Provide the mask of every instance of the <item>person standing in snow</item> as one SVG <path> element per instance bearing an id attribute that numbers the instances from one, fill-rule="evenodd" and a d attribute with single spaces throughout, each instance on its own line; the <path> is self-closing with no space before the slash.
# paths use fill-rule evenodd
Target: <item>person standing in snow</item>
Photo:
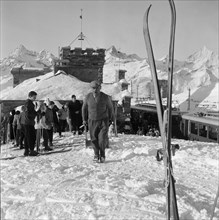
<path id="1" fill-rule="evenodd" d="M 2 138 L 3 144 L 6 144 L 8 140 L 8 129 L 9 125 L 8 127 L 9 119 L 9 113 L 4 113 L 6 114 L 2 114 L 1 123 L 0 125 L 1 129 Z"/>
<path id="2" fill-rule="evenodd" d="M 52 147 L 53 145 L 53 123 L 54 125 L 53 120 L 53 112 L 51 108 L 48 107 L 50 106 L 46 106 L 45 117 L 45 121 L 48 127 L 47 130 L 49 142 L 49 146 Z"/>
<path id="3" fill-rule="evenodd" d="M 33 102 L 34 101 L 36 100 L 37 94 L 35 91 L 30 91 L 28 95 L 28 98 L 25 104 L 25 122 L 24 126 L 25 130 L 25 140 L 26 138 L 25 145 L 25 149 L 24 156 L 36 156 L 39 154 L 35 151 L 34 150 L 36 138 L 36 133 L 34 126 L 35 122 L 34 120 L 37 114 L 36 108 Z"/>
<path id="4" fill-rule="evenodd" d="M 103 163 L 105 160 L 105 149 L 107 146 L 108 142 L 108 138 L 109 120 L 114 121 L 114 114 L 112 102 L 110 97 L 104 93 L 100 92 L 101 86 L 98 81 L 92 81 L 90 84 L 92 91 L 92 92 L 87 95 L 84 100 L 82 108 L 82 114 L 83 122 L 84 126 L 88 125 L 89 130 L 92 143 L 93 143 L 94 155 L 94 161 Z"/>
<path id="5" fill-rule="evenodd" d="M 13 129 L 17 132 L 13 132 L 16 133 L 15 139 L 16 141 L 16 145 L 18 148 L 20 144 L 21 130 L 20 118 L 21 120 L 20 116 L 21 117 L 20 115 L 20 111 L 17 110 L 15 113 L 13 123 Z"/>
<path id="6" fill-rule="evenodd" d="M 67 121 L 67 105 L 63 105 L 62 107 L 58 112 L 59 121 L 60 127 L 60 135 L 61 133 L 61 132 L 65 132 Z"/>
<path id="7" fill-rule="evenodd" d="M 49 140 L 47 129 L 48 131 L 49 126 L 47 126 L 46 121 L 46 116 L 45 118 L 46 112 L 46 105 L 44 103 L 40 103 L 40 109 L 37 113 L 37 115 L 35 119 L 36 138 L 37 145 L 37 149 L 39 149 L 40 145 L 40 140 L 42 135 L 43 139 L 43 144 L 45 148 L 44 149 L 45 151 L 49 151 L 53 150 L 48 146 L 48 138 Z"/>
<path id="8" fill-rule="evenodd" d="M 21 108 L 20 119 L 21 129 L 20 134 L 21 132 L 20 139 L 20 149 L 24 149 L 23 142 L 24 140 L 24 144 L 26 140 L 25 137 L 25 106 L 22 106 Z"/>
<path id="9" fill-rule="evenodd" d="M 53 120 L 54 130 L 52 131 L 56 132 L 54 133 L 59 132 L 59 136 L 61 137 L 61 133 L 60 126 L 57 114 L 59 110 L 59 108 L 55 105 L 56 104 L 52 101 L 49 102 L 49 107 L 52 111 L 53 115 Z"/>
<path id="10" fill-rule="evenodd" d="M 81 124 L 81 104 L 79 100 L 77 100 L 75 95 L 72 95 L 72 102 L 71 100 L 68 104 L 68 114 L 69 126 L 71 133 L 72 131 L 74 135 L 79 132 L 79 128 Z"/>
<path id="11" fill-rule="evenodd" d="M 13 126 L 13 123 L 15 112 L 14 108 L 11 112 L 10 110 L 9 123 L 9 140 L 13 142 L 11 143 L 14 144 L 15 134 Z"/>

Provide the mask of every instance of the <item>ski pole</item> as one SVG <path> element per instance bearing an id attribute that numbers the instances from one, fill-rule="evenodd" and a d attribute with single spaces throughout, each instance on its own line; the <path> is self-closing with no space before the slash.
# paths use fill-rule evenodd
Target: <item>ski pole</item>
<path id="1" fill-rule="evenodd" d="M 218 201 L 219 193 L 219 184 L 218 186 L 217 193 L 215 198 L 213 207 L 210 220 L 213 220 L 215 209 Z"/>

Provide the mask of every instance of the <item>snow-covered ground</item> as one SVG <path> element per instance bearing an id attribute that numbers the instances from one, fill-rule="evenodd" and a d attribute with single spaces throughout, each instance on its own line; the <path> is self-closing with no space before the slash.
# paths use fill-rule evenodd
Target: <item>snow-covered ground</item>
<path id="1" fill-rule="evenodd" d="M 156 149 L 162 148 L 160 138 L 120 134 L 119 137 L 110 137 L 110 149 L 106 149 L 106 164 L 96 164 L 92 162 L 93 154 L 92 149 L 85 149 L 83 136 L 73 138 L 67 131 L 62 139 L 55 135 L 54 142 L 54 148 L 64 152 L 36 157 L 19 157 L 9 160 L 1 160 L 1 208 L 2 220 L 48 220 L 87 219 L 108 220 L 137 219 L 135 220 L 165 219 L 165 190 L 163 186 L 164 172 L 163 163 L 155 161 Z M 205 220 L 210 218 L 217 189 L 219 176 L 218 172 L 219 164 L 218 143 L 206 143 L 173 139 L 172 143 L 180 144 L 180 149 L 173 158 L 174 175 L 176 180 L 176 189 L 180 219 L 195 220 Z M 1 157 L 17 155 L 22 155 L 23 150 L 19 150 L 8 144 L 1 146 Z M 214 220 L 219 219 L 219 204 L 217 204 Z"/>

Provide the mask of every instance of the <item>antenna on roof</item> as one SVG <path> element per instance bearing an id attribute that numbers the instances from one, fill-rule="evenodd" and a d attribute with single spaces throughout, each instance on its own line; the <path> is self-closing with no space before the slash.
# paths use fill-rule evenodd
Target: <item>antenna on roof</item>
<path id="1" fill-rule="evenodd" d="M 81 41 L 81 47 L 82 49 L 82 44 L 85 39 L 88 44 L 92 47 L 92 46 L 91 43 L 93 44 L 95 43 L 91 42 L 90 44 L 90 40 L 89 42 L 88 39 L 83 33 L 83 14 L 82 16 L 83 9 L 81 9 L 81 13 L 80 17 L 81 21 L 81 30 L 80 34 L 68 45 L 70 46 L 77 40 Z M 93 46 L 97 48 L 99 47 L 95 46 Z"/>
<path id="2" fill-rule="evenodd" d="M 82 23 L 83 19 L 82 13 L 83 9 L 81 9 L 81 13 L 80 17 L 81 21 L 81 30 L 80 34 L 68 45 L 71 46 L 77 39 L 81 41 L 81 49 L 82 47 L 82 42 L 85 38 L 85 34 L 84 36 L 83 31 L 82 26 L 83 28 L 82 24 L 84 23 Z"/>
<path id="3" fill-rule="evenodd" d="M 82 47 L 82 43 L 84 39 L 85 35 L 84 37 L 82 30 L 82 26 L 83 22 L 82 24 L 83 18 L 82 13 L 83 9 L 81 9 L 81 13 L 80 17 L 81 21 L 81 32 L 78 37 L 78 40 L 82 41 L 81 42 L 81 49 Z"/>

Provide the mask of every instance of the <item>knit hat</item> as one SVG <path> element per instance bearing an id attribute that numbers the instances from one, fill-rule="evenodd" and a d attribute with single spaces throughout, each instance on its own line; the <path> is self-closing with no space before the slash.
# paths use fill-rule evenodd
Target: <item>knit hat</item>
<path id="1" fill-rule="evenodd" d="M 96 88 L 100 86 L 100 83 L 97 81 L 92 81 L 90 84 L 91 89 L 92 88 Z"/>

